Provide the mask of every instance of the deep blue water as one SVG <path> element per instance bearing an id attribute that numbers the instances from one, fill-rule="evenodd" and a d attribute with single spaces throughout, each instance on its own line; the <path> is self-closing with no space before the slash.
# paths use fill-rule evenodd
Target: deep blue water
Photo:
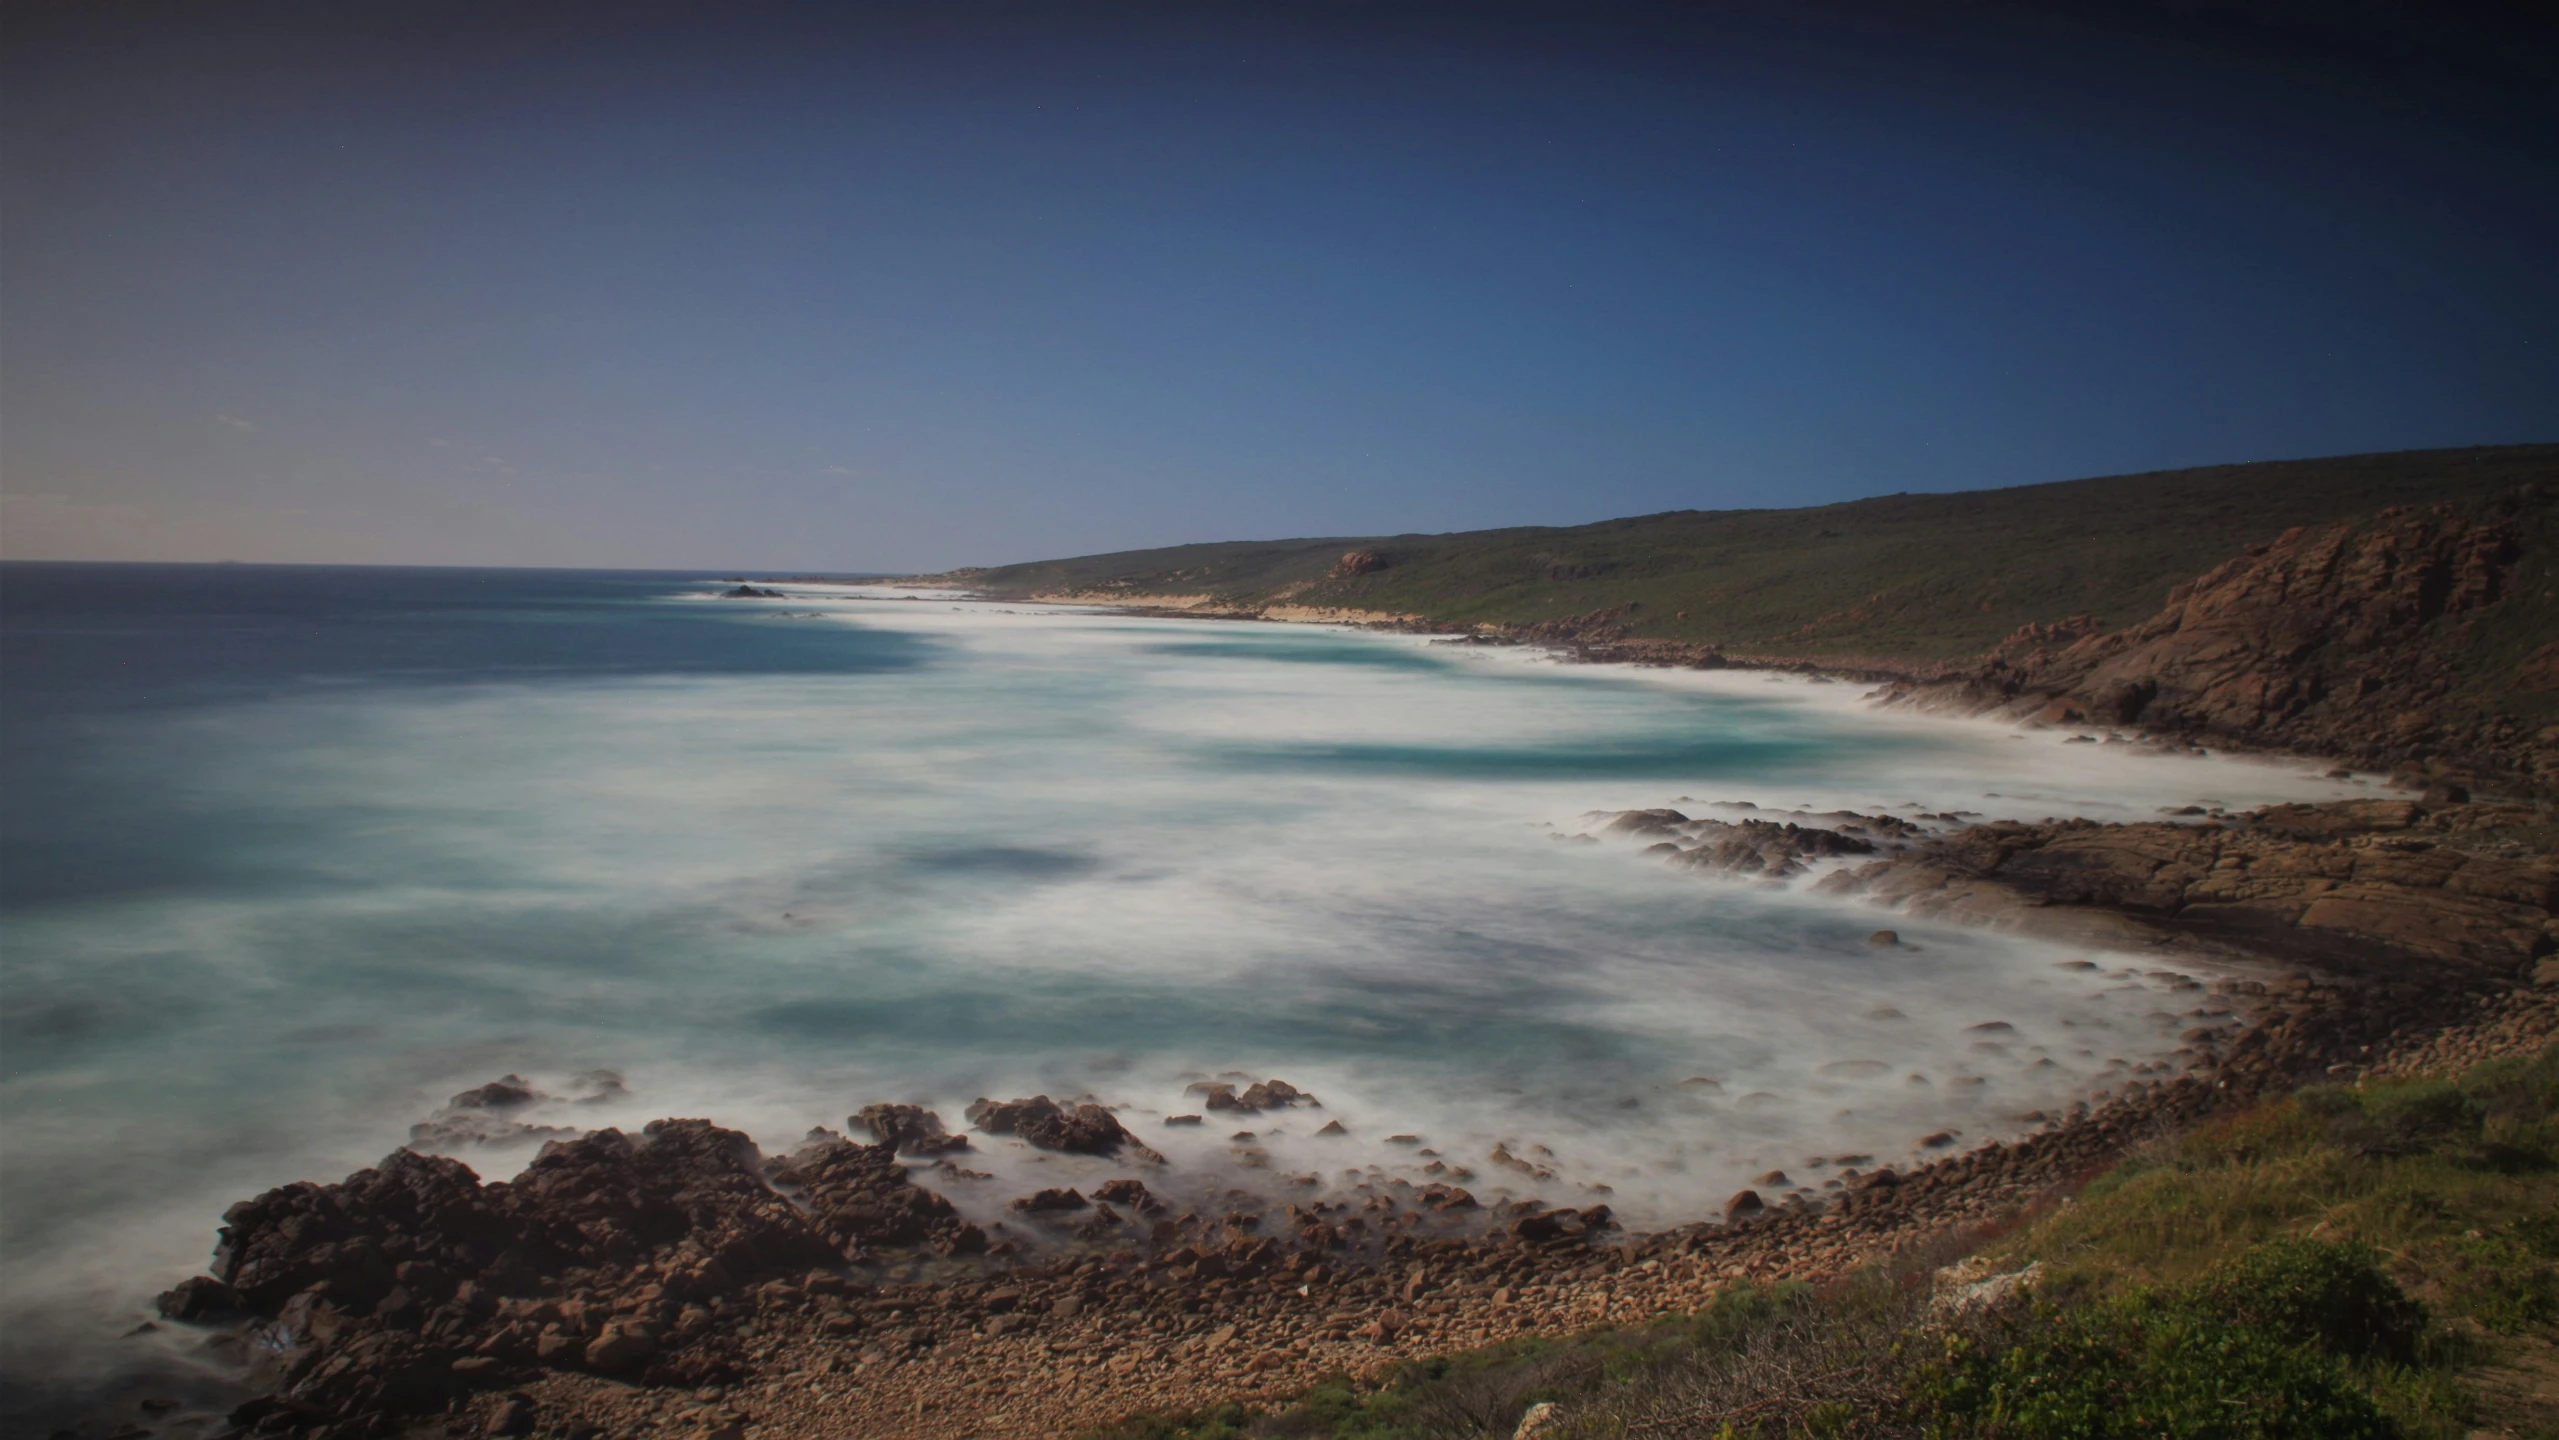
<path id="1" fill-rule="evenodd" d="M 933 644 L 896 631 L 761 624 L 736 613 L 664 605 L 669 591 L 719 589 L 694 574 L 422 568 L 0 563 L 0 907 L 237 880 L 244 849 L 235 816 L 190 815 L 154 782 L 137 783 L 116 747 L 99 745 L 101 723 L 348 689 L 562 683 L 611 678 L 878 674 L 932 663 Z"/>

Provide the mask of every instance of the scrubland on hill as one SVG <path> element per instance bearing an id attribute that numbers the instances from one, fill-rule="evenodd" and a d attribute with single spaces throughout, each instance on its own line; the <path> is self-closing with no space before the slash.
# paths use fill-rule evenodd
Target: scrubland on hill
<path id="1" fill-rule="evenodd" d="M 2416 451 L 2210 467 L 1956 493 L 1902 494 L 1799 509 L 1671 512 L 1570 527 L 1532 527 L 1456 533 L 1196 544 L 951 572 L 971 587 L 996 596 L 1193 597 L 1232 611 L 1291 605 L 1417 615 L 1455 625 L 1529 626 L 1632 604 L 1623 629 L 1632 638 L 1718 645 L 1732 653 L 1934 662 L 1982 651 L 2023 625 L 2079 614 L 2116 627 L 2156 613 L 2174 586 L 2287 529 L 2358 518 L 2392 505 L 2479 504 L 2528 484 L 2559 487 L 2559 444 Z"/>

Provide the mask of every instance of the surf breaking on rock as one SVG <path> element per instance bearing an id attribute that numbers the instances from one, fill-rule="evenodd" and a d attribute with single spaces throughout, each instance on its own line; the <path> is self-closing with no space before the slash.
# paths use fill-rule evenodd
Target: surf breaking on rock
<path id="1" fill-rule="evenodd" d="M 821 1128 L 788 1154 L 765 1157 L 746 1135 L 697 1118 L 556 1138 L 513 1180 L 486 1184 L 462 1161 L 404 1150 L 336 1185 L 291 1184 L 231 1209 L 213 1270 L 162 1297 L 167 1318 L 195 1324 L 264 1391 L 232 1416 L 257 1432 L 393 1433 L 409 1414 L 460 1409 L 505 1433 L 542 1407 L 571 1418 L 654 1393 L 729 1396 L 788 1357 L 820 1352 L 865 1373 L 995 1363 L 1035 1335 L 1052 1361 L 1060 1334 L 1116 1333 L 1098 1356 L 1120 1371 L 1168 1365 L 1195 1388 L 1210 1380 L 1280 1384 L 1317 1366 L 1555 1322 L 1575 1312 L 1526 1302 L 1596 1284 L 1637 1309 L 1690 1297 L 1698 1284 L 1768 1273 L 1828 1274 L 1925 1231 L 1975 1222 L 2104 1159 L 2133 1138 L 2306 1075 L 2359 1067 L 2380 1046 L 2476 1008 L 2521 1005 L 2524 1029 L 2546 1034 L 2548 962 L 2552 876 L 2544 863 L 2434 847 L 2425 837 L 2495 830 L 2504 813 L 2489 805 L 2356 802 L 2265 810 L 2224 826 L 1977 826 L 1922 840 L 1896 831 L 1891 854 L 1830 876 L 1896 904 L 1958 904 L 1976 921 L 2051 907 L 2057 875 L 2071 878 L 2062 914 L 2148 928 L 2173 944 L 2239 926 L 2178 923 L 2191 903 L 2256 903 L 2296 931 L 2274 947 L 2313 964 L 2277 984 L 2222 979 L 2234 1023 L 2189 1031 L 2182 1074 L 2133 1077 L 2039 1134 L 1962 1151 L 1946 1133 L 1920 1148 L 1960 1152 L 1903 1167 L 1860 1156 L 1815 1158 L 1838 1171 L 1819 1190 L 1772 1171 L 1721 1205 L 1722 1218 L 1631 1234 L 1607 1203 L 1484 1202 L 1462 1184 L 1345 1172 L 1346 1187 L 1247 1188 L 1249 1174 L 1172 1167 L 1098 1100 L 981 1099 L 967 1109 L 977 1134 L 1111 1162 L 1128 1171 L 1091 1188 L 1047 1187 L 1012 1200 L 1002 1220 L 980 1224 L 935 1188 L 988 1178 L 967 1165 L 978 1142 L 918 1105 L 870 1104 L 847 1119 L 870 1143 Z M 1601 817 L 1619 832 L 1689 838 L 1676 859 L 1743 873 L 1841 850 L 1804 828 L 1725 826 L 1658 811 Z M 1283 1079 L 1194 1083 L 1198 1113 L 1165 1117 L 1171 1126 L 1321 1107 Z M 514 1075 L 455 1097 L 421 1135 L 488 1134 L 540 1094 Z M 2211 890 L 2170 904 L 2158 887 L 2193 865 L 2200 845 Z M 1557 1177 L 1502 1145 L 1484 1163 L 1534 1182 Z M 2356 927 L 2309 922 L 2319 897 L 2353 902 Z"/>

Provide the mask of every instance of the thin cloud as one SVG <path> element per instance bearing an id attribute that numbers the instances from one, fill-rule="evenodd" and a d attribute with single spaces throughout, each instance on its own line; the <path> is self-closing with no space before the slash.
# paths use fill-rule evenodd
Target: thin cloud
<path id="1" fill-rule="evenodd" d="M 245 433 L 257 433 L 258 427 L 250 421 L 226 414 L 216 413 L 212 417 L 216 422 Z"/>

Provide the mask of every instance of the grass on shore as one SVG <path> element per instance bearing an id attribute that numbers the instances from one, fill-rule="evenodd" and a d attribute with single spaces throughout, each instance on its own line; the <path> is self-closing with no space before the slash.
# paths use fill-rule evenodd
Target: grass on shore
<path id="1" fill-rule="evenodd" d="M 1330 1379 L 1283 1409 L 1133 1417 L 1090 1440 L 1478 1440 L 1510 1436 L 1531 1405 L 1553 1404 L 1538 1440 L 1742 1440 L 1746 1437 L 1975 1437 L 1979 1440 L 2105 1440 L 2109 1438 L 2458 1440 L 2478 1432 L 2559 1440 L 2559 1045 L 2532 1057 L 2493 1061 L 2459 1076 L 2310 1088 L 2148 1147 L 1978 1255 L 1997 1272 L 2041 1264 L 2041 1284 L 2011 1303 L 1954 1317 L 1932 1309 L 1931 1271 L 1950 1254 L 1916 1255 L 1830 1285 L 1731 1290 L 1701 1313 L 1568 1337 L 1532 1339 L 1402 1366 L 1380 1386 Z"/>

